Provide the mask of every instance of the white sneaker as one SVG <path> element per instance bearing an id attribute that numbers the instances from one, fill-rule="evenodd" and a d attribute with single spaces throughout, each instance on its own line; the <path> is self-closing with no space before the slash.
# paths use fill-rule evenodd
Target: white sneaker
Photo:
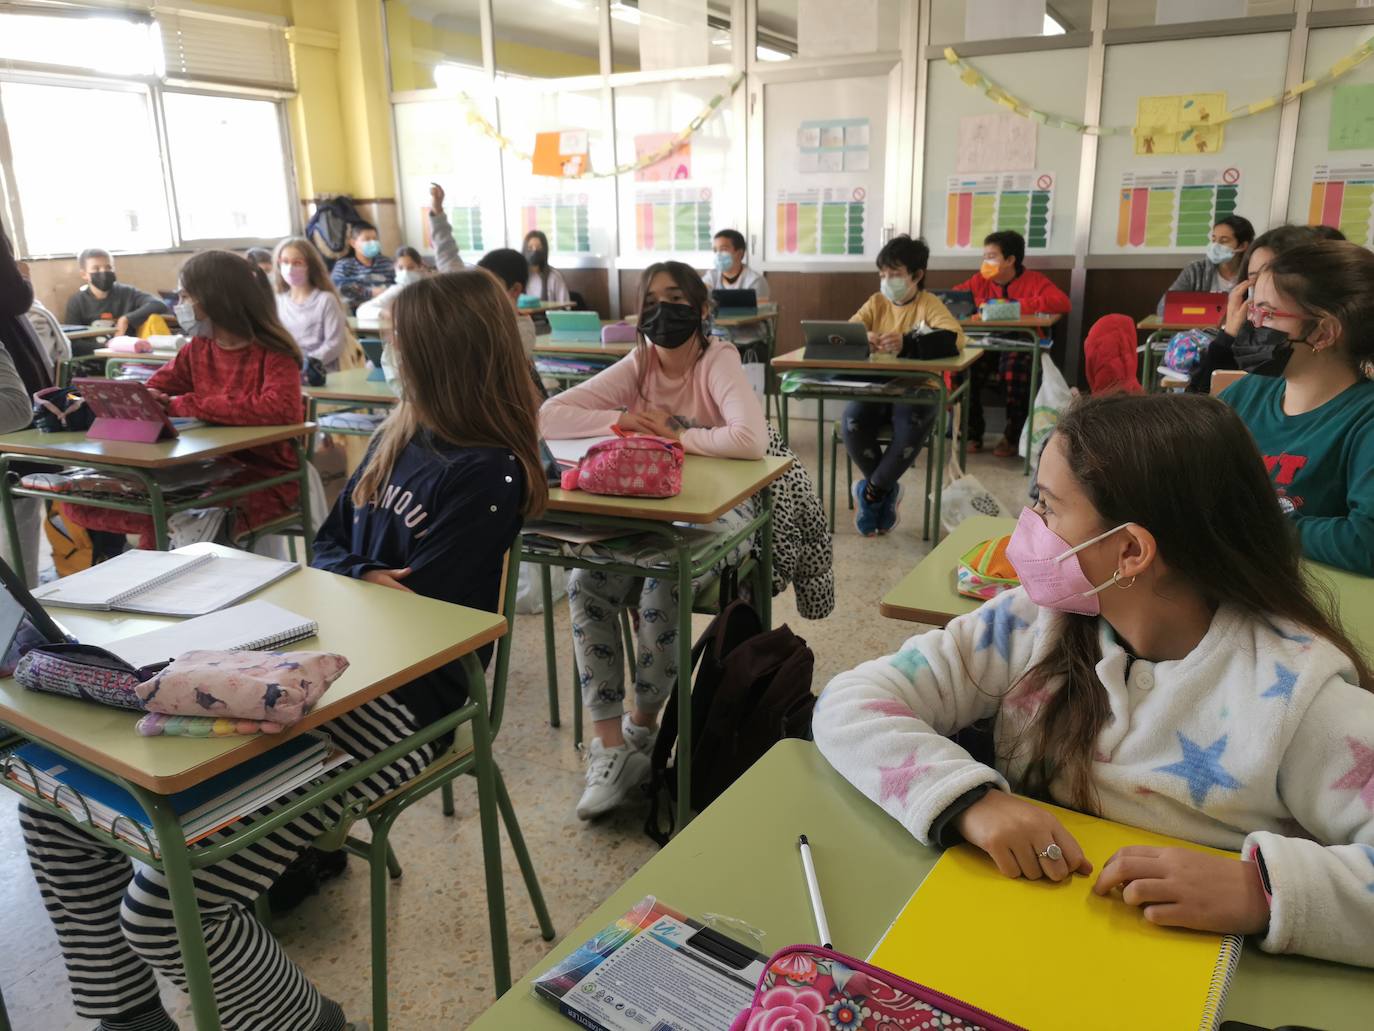
<path id="1" fill-rule="evenodd" d="M 647 727 L 636 724 L 627 711 L 622 718 L 622 733 L 627 744 L 633 751 L 637 751 L 651 757 L 658 734 L 658 727 Z"/>
<path id="2" fill-rule="evenodd" d="M 586 787 L 576 807 L 576 814 L 580 819 L 587 820 L 606 813 L 618 806 L 634 788 L 639 786 L 647 777 L 650 767 L 650 757 L 644 753 L 624 745 L 608 749 L 597 737 L 590 741 L 587 754 Z"/>

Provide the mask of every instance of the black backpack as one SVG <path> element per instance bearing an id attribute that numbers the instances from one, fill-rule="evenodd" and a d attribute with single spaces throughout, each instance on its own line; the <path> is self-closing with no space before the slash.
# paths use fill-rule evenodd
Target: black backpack
<path id="1" fill-rule="evenodd" d="M 326 200 L 318 201 L 314 215 L 309 219 L 304 236 L 313 243 L 332 267 L 332 263 L 347 252 L 349 226 L 367 222 L 358 211 L 352 199 L 346 196 L 339 196 Z"/>
<path id="2" fill-rule="evenodd" d="M 744 600 L 730 601 L 692 648 L 692 665 L 697 671 L 692 694 L 691 805 L 700 812 L 780 740 L 787 738 L 810 739 L 814 697 L 811 692 L 814 656 L 805 641 L 785 626 L 765 631 L 757 612 Z M 650 808 L 644 832 L 662 847 L 673 834 L 677 783 L 676 766 L 670 759 L 678 735 L 678 696 L 675 688 L 666 708 L 653 753 L 649 786 Z M 666 798 L 667 830 L 659 829 L 659 806 Z"/>

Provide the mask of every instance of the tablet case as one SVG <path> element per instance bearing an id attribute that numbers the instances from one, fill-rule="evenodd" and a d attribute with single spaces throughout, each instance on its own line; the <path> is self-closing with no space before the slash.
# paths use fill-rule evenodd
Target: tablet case
<path id="1" fill-rule="evenodd" d="M 73 385 L 79 388 L 86 403 L 96 416 L 86 436 L 91 439 L 114 440 L 148 443 L 177 436 L 177 431 L 148 388 L 141 383 L 91 377 L 74 380 Z"/>

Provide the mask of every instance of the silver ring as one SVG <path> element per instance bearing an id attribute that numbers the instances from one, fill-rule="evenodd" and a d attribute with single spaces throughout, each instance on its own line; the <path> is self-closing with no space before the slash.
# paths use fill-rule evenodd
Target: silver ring
<path id="1" fill-rule="evenodd" d="M 1039 851 L 1036 853 L 1039 858 L 1046 859 L 1053 861 L 1058 861 L 1063 859 L 1063 851 L 1057 843 L 1050 843 L 1044 851 Z"/>

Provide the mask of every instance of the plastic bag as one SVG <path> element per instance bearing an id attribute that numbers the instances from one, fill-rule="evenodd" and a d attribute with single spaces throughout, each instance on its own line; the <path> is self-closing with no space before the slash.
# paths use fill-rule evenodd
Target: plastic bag
<path id="1" fill-rule="evenodd" d="M 516 612 L 522 614 L 537 614 L 543 612 L 543 602 L 540 571 L 539 565 L 530 563 L 522 563 L 519 570 L 516 599 Z M 567 570 L 559 567 L 550 567 L 552 601 L 555 603 L 566 594 Z"/>
<path id="2" fill-rule="evenodd" d="M 1041 453 L 1062 412 L 1068 407 L 1073 395 L 1062 373 L 1047 355 L 1042 355 L 1040 384 L 1035 398 L 1033 411 L 1035 435 L 1033 441 L 1028 440 L 1031 421 L 1029 417 L 1023 426 L 1018 451 L 1024 457 L 1030 447 L 1032 469 L 1038 466 Z"/>

